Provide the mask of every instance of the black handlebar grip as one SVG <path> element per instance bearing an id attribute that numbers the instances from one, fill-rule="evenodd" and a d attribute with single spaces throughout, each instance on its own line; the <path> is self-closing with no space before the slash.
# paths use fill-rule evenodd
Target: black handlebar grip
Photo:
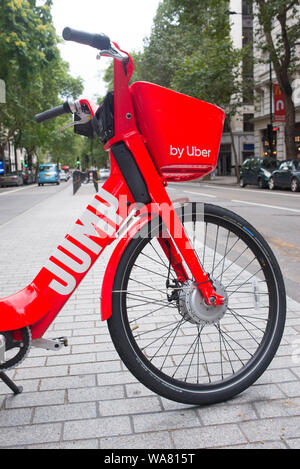
<path id="1" fill-rule="evenodd" d="M 69 27 L 65 27 L 62 34 L 63 38 L 68 41 L 73 41 L 81 44 L 88 45 L 97 49 L 102 50 L 110 50 L 110 41 L 109 37 L 102 33 L 96 34 L 75 30 Z"/>
<path id="2" fill-rule="evenodd" d="M 71 111 L 68 102 L 65 102 L 65 103 L 59 106 L 50 109 L 36 115 L 35 116 L 37 123 L 40 123 L 47 120 L 57 117 L 66 113 L 70 113 Z"/>

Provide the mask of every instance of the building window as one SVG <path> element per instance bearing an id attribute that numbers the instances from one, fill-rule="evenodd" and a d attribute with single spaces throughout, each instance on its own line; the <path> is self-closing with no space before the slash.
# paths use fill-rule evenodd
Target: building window
<path id="1" fill-rule="evenodd" d="M 252 4 L 253 3 L 248 0 L 242 0 L 242 14 L 246 16 L 252 16 L 253 11 Z"/>
<path id="2" fill-rule="evenodd" d="M 243 114 L 243 128 L 244 132 L 254 132 L 254 124 L 253 122 L 254 114 Z"/>
<path id="3" fill-rule="evenodd" d="M 254 97 L 253 78 L 253 74 L 251 73 L 244 73 L 243 76 L 243 103 L 246 104 L 253 104 L 254 102 Z"/>
<path id="4" fill-rule="evenodd" d="M 264 115 L 265 113 L 265 92 L 264 90 L 260 90 L 260 111 L 261 115 Z"/>
<path id="5" fill-rule="evenodd" d="M 223 133 L 228 133 L 230 132 L 229 123 L 228 125 L 228 121 L 229 120 L 225 119 L 223 130 Z"/>
<path id="6" fill-rule="evenodd" d="M 243 47 L 245 47 L 247 45 L 252 45 L 253 43 L 253 28 L 251 27 L 243 27 L 242 34 L 243 43 Z"/>

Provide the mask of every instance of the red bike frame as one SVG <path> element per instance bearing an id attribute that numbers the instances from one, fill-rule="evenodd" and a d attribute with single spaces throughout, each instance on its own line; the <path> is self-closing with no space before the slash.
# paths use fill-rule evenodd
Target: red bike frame
<path id="1" fill-rule="evenodd" d="M 134 215 L 140 215 L 125 236 L 121 238 L 109 261 L 103 281 L 101 305 L 102 319 L 107 320 L 112 313 L 111 302 L 114 276 L 121 257 L 133 236 L 153 217 L 160 216 L 168 233 L 166 246 L 166 238 L 160 237 L 159 241 L 166 255 L 170 260 L 179 281 L 184 282 L 188 277 L 182 261 L 187 265 L 207 304 L 212 305 L 221 305 L 224 298 L 216 293 L 208 276 L 203 270 L 166 191 L 166 181 L 157 169 L 137 128 L 129 84 L 134 65 L 130 56 L 127 65 L 120 61 L 114 59 L 114 103 L 115 136 L 108 141 L 105 148 L 110 152 L 111 166 L 111 175 L 80 217 L 71 230 L 30 285 L 15 294 L 0 300 L 0 331 L 17 330 L 30 325 L 33 340 L 41 337 L 92 266 L 107 246 L 113 242 L 128 216 L 135 200 L 114 157 L 114 145 L 123 142 L 132 155 L 146 185 L 151 201 L 149 205 Z M 161 207 L 169 206 L 167 217 Z"/>

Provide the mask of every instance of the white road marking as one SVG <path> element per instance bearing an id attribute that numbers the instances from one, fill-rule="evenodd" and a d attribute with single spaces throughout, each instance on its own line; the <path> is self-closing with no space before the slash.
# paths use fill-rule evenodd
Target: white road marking
<path id="1" fill-rule="evenodd" d="M 288 194 L 283 191 L 278 192 L 266 190 L 266 191 L 261 190 L 257 189 L 250 189 L 238 188 L 221 186 L 213 185 L 203 185 L 201 186 L 206 188 L 213 189 L 217 189 L 233 191 L 245 192 L 256 193 L 271 195 L 283 196 L 288 197 L 300 197 L 300 193 Z"/>
<path id="2" fill-rule="evenodd" d="M 260 207 L 264 207 L 268 208 L 281 210 L 294 212 L 296 213 L 300 213 L 300 210 L 284 207 L 282 207 L 274 205 L 263 204 L 259 203 L 249 202 L 241 200 L 236 199 L 232 199 L 231 202 L 234 202 L 246 204 Z"/>
<path id="3" fill-rule="evenodd" d="M 184 191 L 183 191 L 184 193 L 196 195 L 203 196 L 211 198 L 216 198 L 216 196 L 215 195 L 211 195 L 204 193 L 200 192 Z"/>
<path id="4" fill-rule="evenodd" d="M 29 187 L 34 187 L 32 186 L 26 186 L 18 189 L 16 189 L 9 191 L 2 192 L 1 191 L 0 196 L 4 195 L 8 195 L 13 193 L 27 189 L 31 188 Z"/>

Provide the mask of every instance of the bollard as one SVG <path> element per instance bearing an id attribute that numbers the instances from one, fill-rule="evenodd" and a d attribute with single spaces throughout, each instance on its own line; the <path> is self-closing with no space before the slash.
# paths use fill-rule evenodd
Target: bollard
<path id="1" fill-rule="evenodd" d="M 94 170 L 93 170 L 93 181 L 96 192 L 96 194 L 99 190 L 98 185 L 98 171 Z"/>
<path id="2" fill-rule="evenodd" d="M 76 169 L 73 173 L 73 194 L 74 196 L 80 187 L 81 185 L 81 176 L 80 174 L 81 172 L 77 170 Z"/>
<path id="3" fill-rule="evenodd" d="M 90 173 L 92 178 L 96 192 L 98 192 L 98 171 L 84 172 L 77 170 L 76 169 L 73 173 L 73 194 L 74 196 L 79 189 L 82 183 L 83 184 L 87 184 L 90 180 Z"/>

